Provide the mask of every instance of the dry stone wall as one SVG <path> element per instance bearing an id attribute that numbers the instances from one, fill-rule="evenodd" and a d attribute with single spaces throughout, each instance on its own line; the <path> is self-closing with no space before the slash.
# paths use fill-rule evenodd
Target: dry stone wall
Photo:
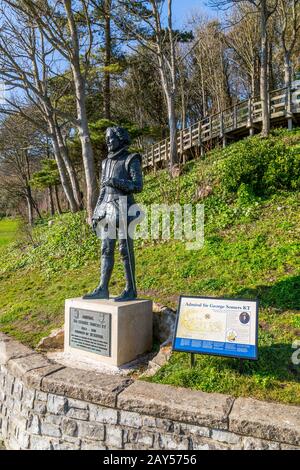
<path id="1" fill-rule="evenodd" d="M 269 403 L 247 398 L 239 398 L 218 394 L 211 394 L 163 385 L 133 380 L 115 375 L 107 375 L 65 367 L 54 362 L 0 333 L 0 438 L 8 449 L 36 449 L 40 450 L 79 449 L 83 450 L 94 449 L 143 449 L 198 450 L 221 449 L 291 449 L 300 450 L 300 407 Z"/>

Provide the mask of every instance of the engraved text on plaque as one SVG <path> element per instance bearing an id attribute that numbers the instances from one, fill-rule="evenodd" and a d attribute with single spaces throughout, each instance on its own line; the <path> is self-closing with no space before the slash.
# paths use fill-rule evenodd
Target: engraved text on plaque
<path id="1" fill-rule="evenodd" d="M 70 347 L 84 350 L 105 356 L 111 356 L 111 314 L 107 313 L 97 312 L 76 308 L 70 308 Z"/>

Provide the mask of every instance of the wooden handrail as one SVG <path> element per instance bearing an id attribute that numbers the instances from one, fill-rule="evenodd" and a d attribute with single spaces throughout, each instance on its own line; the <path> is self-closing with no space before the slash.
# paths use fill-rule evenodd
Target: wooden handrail
<path id="1" fill-rule="evenodd" d="M 259 97 L 255 98 L 250 97 L 235 104 L 219 112 L 207 116 L 187 127 L 177 132 L 176 140 L 177 144 L 178 152 L 182 154 L 187 150 L 195 146 L 200 146 L 204 143 L 219 137 L 223 138 L 225 143 L 227 134 L 236 130 L 244 128 L 253 130 L 253 123 L 261 122 L 261 100 Z M 143 167 L 153 166 L 157 162 L 169 159 L 169 145 L 170 139 L 167 138 L 152 145 L 145 149 L 143 156 Z M 282 103 L 273 104 L 271 108 L 270 119 L 274 113 L 276 118 L 288 115 L 287 111 L 287 99 Z M 281 98 L 285 95 L 290 92 L 289 88 L 285 87 L 269 92 L 269 102 L 274 101 L 275 97 Z M 158 158 L 154 154 L 158 149 Z M 299 112 L 300 114 L 300 98 L 299 101 Z M 278 111 L 283 105 L 284 109 Z M 225 129 L 229 129 L 228 133 Z"/>

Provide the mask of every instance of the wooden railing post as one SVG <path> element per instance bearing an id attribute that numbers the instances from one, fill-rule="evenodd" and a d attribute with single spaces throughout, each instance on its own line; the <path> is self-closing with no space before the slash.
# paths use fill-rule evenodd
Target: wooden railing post
<path id="1" fill-rule="evenodd" d="M 145 153 L 143 160 L 144 164 L 144 166 L 148 167 L 149 165 L 149 153 L 150 152 L 146 151 L 146 155 Z"/>
<path id="2" fill-rule="evenodd" d="M 154 146 L 152 146 L 151 158 L 152 160 L 152 165 L 154 169 L 155 172 L 156 169 L 155 163 L 154 150 Z"/>

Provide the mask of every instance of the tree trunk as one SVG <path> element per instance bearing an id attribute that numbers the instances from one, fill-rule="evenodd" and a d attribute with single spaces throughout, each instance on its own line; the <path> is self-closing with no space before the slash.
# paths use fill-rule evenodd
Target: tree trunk
<path id="1" fill-rule="evenodd" d="M 269 40 L 268 43 L 268 68 L 267 66 L 268 74 L 268 85 L 269 91 L 276 89 L 276 82 L 275 78 L 272 64 L 273 62 L 273 50 L 272 43 L 271 45 Z"/>
<path id="2" fill-rule="evenodd" d="M 170 94 L 167 98 L 168 117 L 170 133 L 170 167 L 171 169 L 178 164 L 177 140 L 177 126 L 175 110 L 175 98 L 174 94 Z"/>
<path id="3" fill-rule="evenodd" d="M 287 88 L 291 86 L 291 68 L 290 53 L 289 51 L 285 51 L 284 54 L 284 83 Z"/>
<path id="4" fill-rule="evenodd" d="M 251 85 L 250 96 L 253 97 L 255 96 L 255 71 L 254 68 L 251 72 L 251 76 L 250 79 Z"/>
<path id="5" fill-rule="evenodd" d="M 64 5 L 67 17 L 68 25 L 70 32 L 72 47 L 72 52 L 70 57 L 71 67 L 74 83 L 76 99 L 77 117 L 77 127 L 82 149 L 82 155 L 85 174 L 87 200 L 86 205 L 89 223 L 91 223 L 93 211 L 97 200 L 98 194 L 97 183 L 93 153 L 88 126 L 85 96 L 85 80 L 81 72 L 80 55 L 78 35 L 75 21 L 70 0 L 63 0 Z"/>
<path id="6" fill-rule="evenodd" d="M 54 186 L 54 191 L 56 206 L 58 214 L 60 215 L 62 214 L 62 210 L 60 204 L 58 190 L 58 188 L 56 184 Z"/>
<path id="7" fill-rule="evenodd" d="M 105 67 L 109 67 L 111 64 L 111 0 L 105 0 L 104 3 L 105 30 Z M 106 70 L 104 73 L 103 93 L 104 107 L 104 117 L 109 120 L 111 119 L 111 107 L 110 102 L 111 104 L 110 93 L 110 72 Z"/>
<path id="8" fill-rule="evenodd" d="M 290 55 L 290 51 L 285 50 L 284 55 L 284 81 L 286 89 L 286 113 L 288 121 L 288 129 L 292 130 L 293 126 L 293 122 L 292 103 L 291 84 L 292 80 L 291 67 Z"/>
<path id="9" fill-rule="evenodd" d="M 181 85 L 181 123 L 181 128 L 182 130 L 186 128 L 187 124 L 187 120 L 186 105 L 186 101 L 184 87 L 185 86 Z"/>
<path id="10" fill-rule="evenodd" d="M 202 105 L 202 118 L 205 118 L 207 115 L 207 104 L 205 88 L 204 81 L 203 68 L 201 62 L 199 64 L 201 79 L 201 87 Z"/>
<path id="11" fill-rule="evenodd" d="M 49 186 L 48 189 L 49 203 L 50 215 L 53 216 L 55 212 L 53 198 L 52 190 L 52 186 Z"/>
<path id="12" fill-rule="evenodd" d="M 251 97 L 256 98 L 260 95 L 260 69 L 259 58 L 256 56 L 254 56 L 251 68 Z"/>
<path id="13" fill-rule="evenodd" d="M 93 211 L 97 200 L 98 194 L 95 166 L 92 147 L 89 133 L 85 102 L 85 98 L 83 78 L 78 70 L 74 70 L 75 86 L 77 109 L 78 126 L 79 137 L 81 142 L 83 163 L 84 167 L 86 184 L 86 206 L 89 222 L 91 222 Z"/>
<path id="14" fill-rule="evenodd" d="M 32 203 L 32 205 L 36 212 L 39 218 L 41 219 L 42 217 L 41 213 L 39 209 L 38 205 L 32 196 L 31 189 L 30 187 L 30 195 Z"/>
<path id="15" fill-rule="evenodd" d="M 66 168 L 63 160 L 61 155 L 56 133 L 55 126 L 51 118 L 48 116 L 48 123 L 50 131 L 52 146 L 53 144 L 53 151 L 57 165 L 60 178 L 63 189 L 67 199 L 69 203 L 70 209 L 73 213 L 78 211 L 78 206 L 73 193 L 70 183 L 68 179 Z"/>
<path id="16" fill-rule="evenodd" d="M 33 226 L 33 206 L 32 202 L 31 191 L 30 186 L 27 186 L 26 189 L 26 196 L 28 215 L 28 222 L 30 226 Z"/>
<path id="17" fill-rule="evenodd" d="M 260 80 L 260 95 L 262 106 L 262 136 L 268 136 L 270 129 L 269 102 L 268 85 L 268 49 L 267 45 L 268 41 L 267 36 L 267 7 L 266 0 L 261 0 L 260 8 L 261 36 L 261 57 Z"/>
<path id="18" fill-rule="evenodd" d="M 73 163 L 70 159 L 68 149 L 65 144 L 59 126 L 55 126 L 56 131 L 57 139 L 61 156 L 65 164 L 71 184 L 73 192 L 78 208 L 81 209 L 83 208 L 83 203 L 81 193 L 77 176 L 74 167 Z"/>
<path id="19" fill-rule="evenodd" d="M 171 176 L 176 176 L 178 164 L 179 162 L 177 148 L 177 130 L 176 109 L 175 105 L 177 89 L 176 84 L 176 59 L 175 42 L 173 32 L 173 22 L 172 18 L 173 14 L 172 5 L 172 0 L 168 0 L 168 30 L 169 36 L 170 58 L 170 66 L 166 68 L 169 69 L 169 81 L 168 78 L 165 80 L 166 84 L 165 88 L 167 92 L 168 114 L 169 123 L 170 131 L 170 154 Z"/>
<path id="20" fill-rule="evenodd" d="M 25 164 L 26 165 L 25 170 L 26 172 L 24 176 L 25 180 L 26 188 L 26 195 L 28 210 L 28 220 L 30 225 L 33 225 L 33 209 L 35 209 L 37 213 L 39 218 L 41 218 L 41 215 L 37 205 L 32 196 L 32 193 L 30 184 L 31 174 L 28 153 L 27 149 L 24 150 Z"/>

